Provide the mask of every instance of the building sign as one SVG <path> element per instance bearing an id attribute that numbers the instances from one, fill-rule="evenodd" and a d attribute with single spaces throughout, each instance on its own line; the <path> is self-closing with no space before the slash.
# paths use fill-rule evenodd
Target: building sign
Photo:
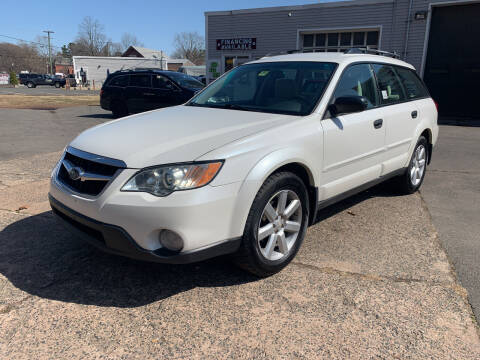
<path id="1" fill-rule="evenodd" d="M 0 73 L 0 84 L 3 85 L 9 84 L 9 74 L 5 73 Z"/>
<path id="2" fill-rule="evenodd" d="M 235 38 L 231 39 L 216 39 L 216 50 L 252 50 L 256 49 L 256 38 Z"/>

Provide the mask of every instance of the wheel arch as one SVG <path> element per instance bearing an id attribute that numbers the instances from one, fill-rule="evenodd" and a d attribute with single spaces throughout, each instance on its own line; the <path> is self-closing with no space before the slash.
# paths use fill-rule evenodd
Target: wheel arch
<path id="1" fill-rule="evenodd" d="M 420 135 L 420 136 L 424 136 L 427 140 L 428 144 L 428 151 L 427 156 L 428 154 L 427 163 L 428 164 L 430 164 L 432 155 L 433 146 L 432 133 L 431 129 L 427 128 L 425 129 L 424 129 Z"/>
<path id="2" fill-rule="evenodd" d="M 316 215 L 318 200 L 318 191 L 314 168 L 299 154 L 286 149 L 282 149 L 269 154 L 256 163 L 248 173 L 239 190 L 238 197 L 239 201 L 235 208 L 234 214 L 231 225 L 233 233 L 239 234 L 243 234 L 244 229 L 248 215 L 253 202 L 259 190 L 265 181 L 273 174 L 283 171 L 288 171 L 298 176 L 305 184 L 309 197 L 309 225 L 312 223 Z"/>

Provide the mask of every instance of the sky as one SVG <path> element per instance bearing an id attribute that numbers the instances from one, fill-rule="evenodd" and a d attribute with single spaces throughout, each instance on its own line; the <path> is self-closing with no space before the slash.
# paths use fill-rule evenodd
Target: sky
<path id="1" fill-rule="evenodd" d="M 104 26 L 106 35 L 114 42 L 119 42 L 121 37 L 124 32 L 132 33 L 143 42 L 145 47 L 165 51 L 170 54 L 174 51 L 173 40 L 175 33 L 195 31 L 204 36 L 205 24 L 204 11 L 210 11 L 244 9 L 249 8 L 307 4 L 319 2 L 321 0 L 243 0 L 239 1 L 215 0 L 202 1 L 188 0 L 169 1 L 163 0 L 95 0 L 65 0 L 61 1 L 45 0 L 1 0 L 2 19 L 0 23 L 0 42 L 17 42 L 2 35 L 33 41 L 39 35 L 45 35 L 42 30 L 52 30 L 52 44 L 59 48 L 63 45 L 73 41 L 78 33 L 78 25 L 86 15 L 98 20 Z"/>

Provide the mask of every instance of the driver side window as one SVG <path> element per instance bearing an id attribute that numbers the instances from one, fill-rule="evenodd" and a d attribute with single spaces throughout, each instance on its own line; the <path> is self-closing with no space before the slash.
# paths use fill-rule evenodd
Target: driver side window
<path id="1" fill-rule="evenodd" d="M 335 91 L 333 101 L 338 97 L 347 96 L 362 96 L 366 98 L 368 102 L 367 110 L 378 105 L 378 97 L 373 72 L 368 64 L 357 64 L 348 67 L 343 73 Z"/>

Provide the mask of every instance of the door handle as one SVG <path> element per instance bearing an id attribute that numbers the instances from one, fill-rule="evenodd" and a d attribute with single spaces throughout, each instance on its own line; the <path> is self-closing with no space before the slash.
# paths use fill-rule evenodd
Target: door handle
<path id="1" fill-rule="evenodd" d="M 143 93 L 143 95 L 148 96 L 152 96 L 155 94 L 151 93 Z"/>
<path id="2" fill-rule="evenodd" d="M 382 127 L 383 123 L 383 119 L 377 119 L 379 120 L 375 120 L 373 124 L 375 129 L 378 129 Z"/>
<path id="3" fill-rule="evenodd" d="M 411 112 L 411 116 L 413 119 L 417 118 L 418 114 L 418 113 L 416 110 Z"/>

